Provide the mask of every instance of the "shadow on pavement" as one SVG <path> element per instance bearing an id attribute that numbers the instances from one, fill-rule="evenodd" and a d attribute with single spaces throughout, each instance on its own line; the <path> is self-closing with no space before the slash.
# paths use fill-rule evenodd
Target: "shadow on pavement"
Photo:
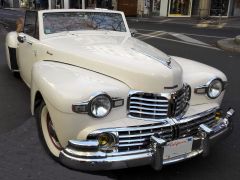
<path id="1" fill-rule="evenodd" d="M 47 155 L 42 147 L 38 136 L 36 124 L 36 120 L 32 117 L 21 126 L 7 133 L 1 135 L 0 138 L 0 175 L 0 180 L 10 179 L 12 180 L 19 179 L 17 180 L 36 179 L 52 180 L 57 179 L 66 179 L 70 180 L 79 179 L 96 179 L 96 175 L 83 173 L 78 171 L 69 170 L 53 160 Z M 98 176 L 97 179 L 106 179 L 106 177 L 102 177 Z"/>
<path id="2" fill-rule="evenodd" d="M 26 85 L 22 82 L 20 78 L 15 78 L 8 68 L 6 61 L 5 54 L 5 38 L 6 32 L 2 26 L 0 24 L 0 80 L 0 98 L 1 96 L 0 103 L 1 101 L 0 106 L 1 111 L 0 116 L 0 134 L 1 134 L 15 128 L 24 123 L 24 121 L 30 117 L 31 116 L 30 109 L 30 92 Z"/>

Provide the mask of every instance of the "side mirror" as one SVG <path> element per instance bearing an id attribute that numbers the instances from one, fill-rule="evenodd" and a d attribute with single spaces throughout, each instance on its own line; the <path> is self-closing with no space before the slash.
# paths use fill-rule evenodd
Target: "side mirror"
<path id="1" fill-rule="evenodd" d="M 20 43 L 24 43 L 26 40 L 26 36 L 22 35 L 18 35 L 18 37 L 17 38 Z"/>
<path id="2" fill-rule="evenodd" d="M 133 37 L 137 34 L 137 30 L 135 29 L 130 29 L 131 36 Z"/>

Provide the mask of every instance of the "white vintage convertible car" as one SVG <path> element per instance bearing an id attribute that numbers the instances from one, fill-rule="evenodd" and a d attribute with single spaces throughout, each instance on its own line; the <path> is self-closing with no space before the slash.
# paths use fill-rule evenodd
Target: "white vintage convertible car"
<path id="1" fill-rule="evenodd" d="M 39 134 L 46 149 L 54 159 L 71 168 L 83 170 L 104 170 L 125 168 L 146 165 L 150 165 L 158 171 L 164 165 L 181 161 L 201 154 L 205 157 L 209 152 L 210 146 L 218 139 L 226 136 L 231 132 L 232 126 L 231 118 L 234 113 L 232 107 L 225 111 L 220 109 L 227 82 L 226 76 L 219 70 L 191 60 L 173 56 L 169 56 L 157 49 L 133 37 L 122 12 L 99 9 L 93 10 L 54 10 L 26 11 L 24 28 L 22 33 L 10 32 L 6 38 L 6 50 L 8 66 L 12 72 L 19 73 L 23 80 L 31 90 L 31 111 L 36 118 L 39 130 Z"/>

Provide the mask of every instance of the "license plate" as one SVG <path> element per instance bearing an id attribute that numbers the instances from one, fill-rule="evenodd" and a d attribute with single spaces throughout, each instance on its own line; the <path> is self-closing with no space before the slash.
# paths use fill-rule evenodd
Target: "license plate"
<path id="1" fill-rule="evenodd" d="M 180 139 L 168 142 L 166 146 L 164 146 L 164 152 L 163 159 L 167 159 L 174 158 L 174 157 L 183 155 L 191 152 L 192 151 L 193 137 L 189 137 L 181 139 Z"/>

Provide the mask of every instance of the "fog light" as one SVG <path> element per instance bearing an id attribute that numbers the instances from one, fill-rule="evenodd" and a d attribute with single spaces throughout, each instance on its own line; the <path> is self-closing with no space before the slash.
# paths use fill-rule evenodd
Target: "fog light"
<path id="1" fill-rule="evenodd" d="M 116 143 L 114 135 L 110 133 L 103 133 L 99 135 L 98 134 L 98 139 L 99 145 L 102 150 L 108 150 L 112 148 Z"/>
<path id="2" fill-rule="evenodd" d="M 217 121 L 221 119 L 222 117 L 222 112 L 221 111 L 217 111 L 215 114 L 215 120 L 217 120 Z"/>

